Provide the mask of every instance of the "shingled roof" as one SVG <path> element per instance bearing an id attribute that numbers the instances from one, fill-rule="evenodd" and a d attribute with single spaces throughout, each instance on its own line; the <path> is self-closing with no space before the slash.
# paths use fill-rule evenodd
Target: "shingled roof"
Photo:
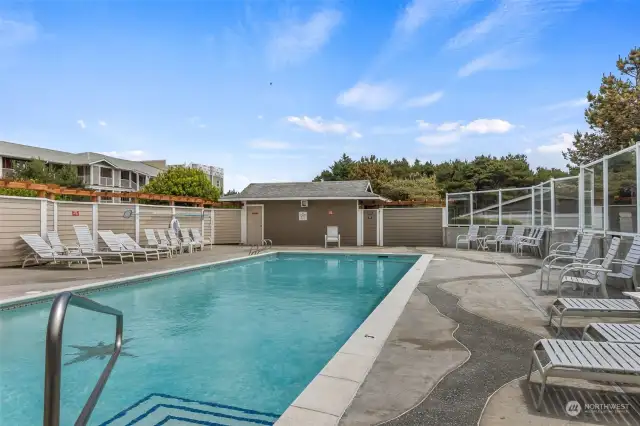
<path id="1" fill-rule="evenodd" d="M 372 192 L 369 181 L 365 180 L 357 181 L 335 181 L 313 182 L 269 183 L 253 183 L 249 185 L 239 194 L 221 197 L 221 201 L 269 200 L 326 199 L 378 199 L 381 197 Z"/>

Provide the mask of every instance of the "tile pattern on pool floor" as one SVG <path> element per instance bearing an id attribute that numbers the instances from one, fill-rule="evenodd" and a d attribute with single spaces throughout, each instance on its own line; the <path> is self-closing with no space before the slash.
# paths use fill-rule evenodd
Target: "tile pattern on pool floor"
<path id="1" fill-rule="evenodd" d="M 100 426 L 134 426 L 180 425 L 195 424 L 210 426 L 228 426 L 273 425 L 280 415 L 226 405 L 200 401 L 163 394 L 151 394 L 104 422 Z"/>

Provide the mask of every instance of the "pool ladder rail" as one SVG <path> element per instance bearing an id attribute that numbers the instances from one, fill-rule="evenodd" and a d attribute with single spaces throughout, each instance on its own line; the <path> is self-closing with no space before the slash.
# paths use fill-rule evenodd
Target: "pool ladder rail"
<path id="1" fill-rule="evenodd" d="M 258 244 L 252 245 L 250 249 L 248 254 L 249 256 L 254 255 L 256 255 L 264 251 L 269 250 L 272 248 L 272 240 L 270 239 L 263 239 L 261 243 L 262 244 Z"/>
<path id="2" fill-rule="evenodd" d="M 62 335 L 66 312 L 69 305 L 75 306 L 86 310 L 116 316 L 116 326 L 114 351 L 110 358 L 93 390 L 74 425 L 77 426 L 86 426 L 121 351 L 123 336 L 123 313 L 118 310 L 70 292 L 64 292 L 57 295 L 53 302 L 48 322 L 46 338 L 45 378 L 44 391 L 44 409 L 43 426 L 60 426 L 60 400 L 62 357 Z"/>

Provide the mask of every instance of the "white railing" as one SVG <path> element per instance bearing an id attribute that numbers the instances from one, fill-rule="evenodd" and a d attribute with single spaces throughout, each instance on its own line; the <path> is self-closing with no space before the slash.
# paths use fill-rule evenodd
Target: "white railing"
<path id="1" fill-rule="evenodd" d="M 104 177 L 100 177 L 100 179 L 99 181 L 101 186 L 113 186 L 113 178 Z"/>
<path id="2" fill-rule="evenodd" d="M 134 188 L 133 182 L 130 180 L 124 179 L 120 179 L 120 188 Z"/>
<path id="3" fill-rule="evenodd" d="M 580 229 L 607 234 L 632 235 L 640 230 L 640 216 L 637 211 L 637 189 L 640 184 L 640 170 L 637 166 L 637 160 L 640 156 L 640 143 L 580 167 L 579 175 L 554 179 L 529 187 L 466 192 L 462 193 L 448 193 L 446 197 L 446 226 L 465 226 L 472 224 L 491 226 L 503 224 L 510 225 L 521 224 L 529 226 L 544 226 L 550 229 Z"/>

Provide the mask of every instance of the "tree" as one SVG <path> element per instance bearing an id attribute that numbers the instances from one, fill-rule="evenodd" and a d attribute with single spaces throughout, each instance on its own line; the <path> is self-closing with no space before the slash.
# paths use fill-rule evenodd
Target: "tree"
<path id="1" fill-rule="evenodd" d="M 392 176 L 388 161 L 384 161 L 377 158 L 373 155 L 369 157 L 362 157 L 360 161 L 355 162 L 350 166 L 348 178 L 350 180 L 369 180 L 374 192 L 378 192 L 384 182 L 390 180 Z"/>
<path id="2" fill-rule="evenodd" d="M 233 195 L 237 195 L 239 192 L 234 189 L 230 189 L 232 190 L 229 190 L 223 195 L 228 196 Z"/>
<path id="3" fill-rule="evenodd" d="M 575 134 L 574 146 L 563 153 L 564 158 L 575 165 L 587 163 L 630 146 L 640 141 L 640 48 L 634 48 L 630 52 L 628 57 L 620 57 L 615 65 L 621 76 L 617 77 L 611 74 L 603 76 L 599 91 L 596 95 L 588 91 L 587 98 L 589 105 L 585 112 L 585 119 L 591 130 L 583 133 L 579 132 Z"/>
<path id="4" fill-rule="evenodd" d="M 333 165 L 329 167 L 329 169 L 324 170 L 312 181 L 338 181 L 349 180 L 350 169 L 354 162 L 350 157 L 343 153 L 341 158 L 333 163 Z"/>
<path id="5" fill-rule="evenodd" d="M 423 177 L 415 179 L 392 179 L 381 184 L 378 194 L 390 199 L 402 201 L 413 200 L 436 200 L 440 199 L 439 189 L 434 176 L 429 177 Z"/>
<path id="6" fill-rule="evenodd" d="M 73 187 L 78 188 L 83 187 L 83 183 L 78 175 L 76 166 L 68 164 L 62 165 L 58 165 L 48 164 L 44 161 L 40 159 L 34 159 L 29 161 L 16 164 L 15 169 L 15 178 L 18 180 L 27 180 L 38 183 L 54 184 L 66 187 Z"/>
<path id="7" fill-rule="evenodd" d="M 183 166 L 174 166 L 162 172 L 144 187 L 141 192 L 156 194 L 197 197 L 209 200 L 217 201 L 219 197 L 219 189 L 213 185 L 208 177 L 203 171 L 196 169 Z"/>

